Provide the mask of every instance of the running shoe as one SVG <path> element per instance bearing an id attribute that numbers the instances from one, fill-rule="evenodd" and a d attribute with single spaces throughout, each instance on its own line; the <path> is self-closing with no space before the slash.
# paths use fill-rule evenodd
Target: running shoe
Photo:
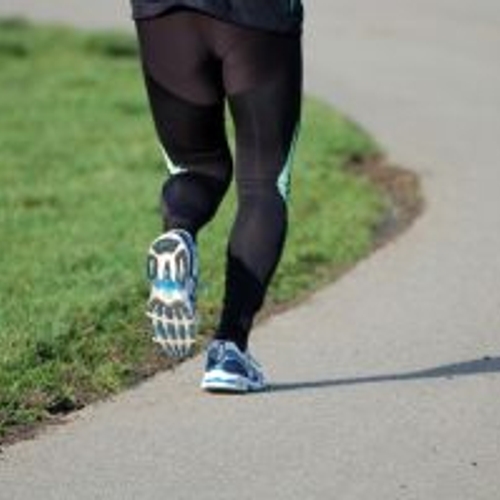
<path id="1" fill-rule="evenodd" d="M 151 322 L 153 341 L 160 345 L 164 353 L 173 358 L 184 358 L 192 354 L 194 347 L 197 327 L 196 304 L 196 291 L 198 271 L 197 253 L 195 244 L 190 234 L 183 230 L 174 229 L 165 233 L 153 241 L 147 255 L 147 274 L 151 287 L 150 295 L 147 305 L 147 315 Z"/>
<path id="2" fill-rule="evenodd" d="M 242 352 L 235 343 L 229 341 L 219 340 L 213 340 L 209 345 L 207 351 L 205 373 L 200 387 L 206 391 L 215 392 L 242 393 L 264 390 L 266 384 L 262 369 L 258 362 L 247 352 Z"/>

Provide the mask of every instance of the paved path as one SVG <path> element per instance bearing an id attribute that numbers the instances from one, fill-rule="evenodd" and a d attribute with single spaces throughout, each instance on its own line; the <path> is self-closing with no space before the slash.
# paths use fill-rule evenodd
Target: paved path
<path id="1" fill-rule="evenodd" d="M 86 409 L 69 425 L 54 429 L 35 441 L 22 443 L 6 451 L 0 464 L 0 499 L 218 499 L 355 499 L 496 500 L 500 490 L 500 210 L 500 63 L 500 5 L 497 0 L 348 0 L 310 0 L 308 22 L 308 87 L 336 103 L 367 126 L 399 161 L 421 173 L 427 198 L 427 212 L 408 233 L 358 266 L 354 271 L 298 308 L 271 320 L 254 332 L 255 348 L 277 386 L 273 392 L 242 398 L 209 397 L 197 391 L 201 360 L 190 362 L 174 373 L 164 374 L 110 402 Z M 71 5 L 63 16 L 75 14 L 81 23 L 91 22 L 79 1 L 45 1 L 32 15 L 49 17 L 51 4 Z M 105 0 L 106 22 L 123 24 L 119 1 Z M 41 3 L 16 0 L 18 10 Z"/>

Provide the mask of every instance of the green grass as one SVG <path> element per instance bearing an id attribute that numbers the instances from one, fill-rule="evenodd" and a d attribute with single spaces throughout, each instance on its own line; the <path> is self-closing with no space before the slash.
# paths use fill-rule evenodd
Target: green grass
<path id="1" fill-rule="evenodd" d="M 159 231 L 158 192 L 166 171 L 157 146 L 141 80 L 134 38 L 120 33 L 85 33 L 57 27 L 36 27 L 21 21 L 5 20 L 0 23 L 0 393 L 0 437 L 14 426 L 29 424 L 115 392 L 166 364 L 150 344 L 142 311 L 147 291 L 144 276 L 144 250 Z M 383 199 L 367 181 L 349 174 L 342 168 L 349 159 L 373 155 L 378 147 L 357 127 L 319 101 L 306 100 L 302 132 L 296 157 L 291 203 L 291 228 L 285 255 L 270 291 L 268 304 L 280 304 L 297 298 L 365 255 L 371 247 L 374 230 L 385 209 Z M 222 291 L 224 247 L 234 210 L 234 194 L 229 196 L 215 222 L 201 236 L 202 275 L 199 300 L 205 335 L 214 325 Z"/>

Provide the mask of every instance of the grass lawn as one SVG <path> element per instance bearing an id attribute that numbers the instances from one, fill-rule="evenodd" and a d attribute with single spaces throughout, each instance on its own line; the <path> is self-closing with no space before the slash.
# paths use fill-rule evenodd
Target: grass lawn
<path id="1" fill-rule="evenodd" d="M 168 365 L 149 341 L 143 313 L 147 289 L 144 274 L 144 255 L 148 244 L 159 232 L 158 193 L 166 172 L 149 115 L 139 69 L 135 40 L 126 34 L 103 32 L 89 33 L 48 26 L 40 27 L 14 20 L 0 21 L 0 437 L 16 426 L 31 424 L 115 392 Z M 374 155 L 378 148 L 365 133 L 324 104 L 307 98 L 305 105 L 302 133 L 297 152 L 291 196 L 291 228 L 284 258 L 269 293 L 268 307 L 286 303 L 315 288 L 368 253 L 372 245 L 375 230 L 387 208 L 385 199 L 367 180 L 347 172 L 344 166 L 351 159 Z M 199 301 L 205 337 L 214 326 L 222 291 L 224 246 L 233 215 L 234 195 L 230 194 L 215 222 L 202 234 L 200 244 L 202 271 Z"/>

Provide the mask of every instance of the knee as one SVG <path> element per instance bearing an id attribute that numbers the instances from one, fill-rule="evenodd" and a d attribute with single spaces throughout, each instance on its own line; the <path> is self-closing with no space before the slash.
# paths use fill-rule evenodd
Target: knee
<path id="1" fill-rule="evenodd" d="M 251 179 L 239 180 L 237 184 L 237 191 L 239 204 L 243 205 L 273 207 L 277 206 L 286 207 L 288 189 L 288 185 L 282 186 L 279 179 L 273 178 L 266 179 L 252 180 Z"/>

